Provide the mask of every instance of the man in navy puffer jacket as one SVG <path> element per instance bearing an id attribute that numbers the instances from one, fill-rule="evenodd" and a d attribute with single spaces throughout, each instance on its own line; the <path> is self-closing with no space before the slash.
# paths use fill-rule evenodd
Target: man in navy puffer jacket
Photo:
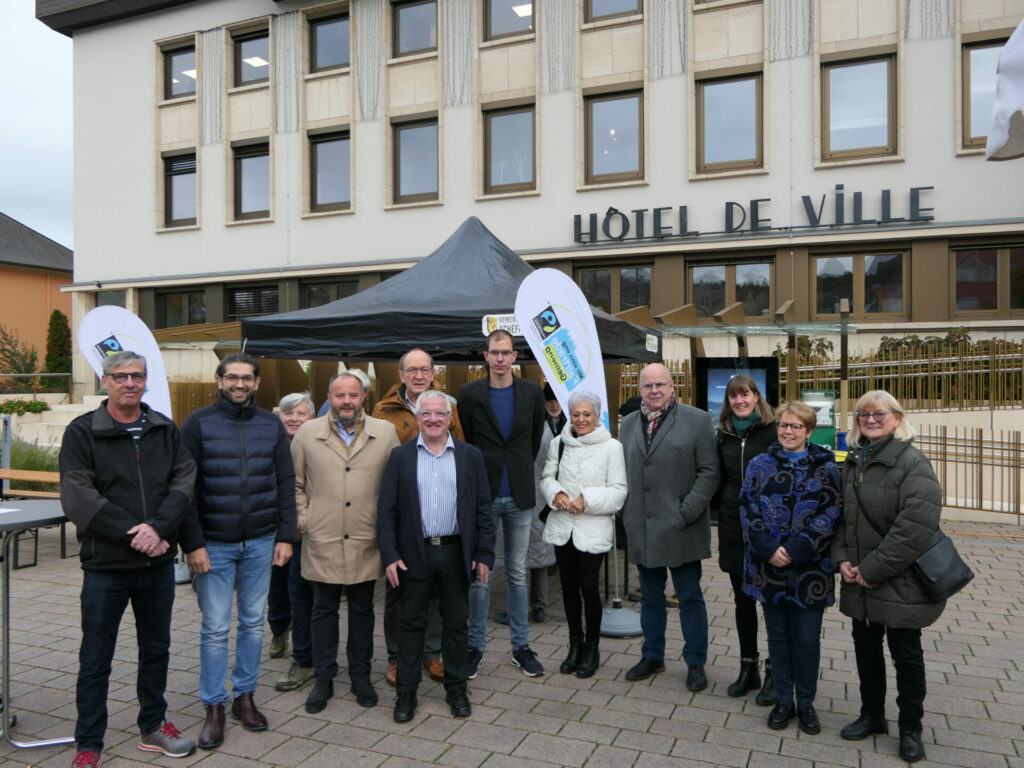
<path id="1" fill-rule="evenodd" d="M 295 477 L 288 439 L 281 421 L 270 412 L 256 407 L 254 398 L 260 382 L 258 361 L 247 354 L 228 354 L 217 368 L 218 401 L 191 414 L 182 425 L 182 439 L 198 466 L 193 504 L 179 535 L 191 571 L 197 575 L 195 584 L 203 617 L 201 631 L 200 695 L 207 716 L 197 745 L 210 750 L 223 743 L 228 647 L 233 593 L 237 592 L 238 625 L 235 663 L 231 674 L 233 701 L 230 713 L 249 731 L 267 730 L 267 721 L 252 700 L 260 669 L 264 608 L 269 588 L 271 565 L 287 564 L 296 532 Z"/>

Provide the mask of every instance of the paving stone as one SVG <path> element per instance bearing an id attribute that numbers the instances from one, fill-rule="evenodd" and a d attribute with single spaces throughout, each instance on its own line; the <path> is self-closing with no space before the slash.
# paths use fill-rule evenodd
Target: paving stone
<path id="1" fill-rule="evenodd" d="M 594 745 L 586 741 L 542 734 L 530 733 L 517 747 L 513 752 L 513 756 L 547 761 L 566 766 L 582 766 L 594 749 Z"/>
<path id="2" fill-rule="evenodd" d="M 621 768 L 632 765 L 640 753 L 634 750 L 604 745 L 597 747 L 586 762 L 587 768 Z"/>

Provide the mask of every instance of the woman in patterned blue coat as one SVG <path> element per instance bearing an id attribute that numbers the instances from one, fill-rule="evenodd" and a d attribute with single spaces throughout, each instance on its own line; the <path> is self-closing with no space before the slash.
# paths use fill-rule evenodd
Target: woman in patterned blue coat
<path id="1" fill-rule="evenodd" d="M 795 714 L 804 733 L 819 734 L 821 726 L 813 706 L 819 669 L 821 624 L 825 607 L 834 603 L 834 578 L 830 550 L 834 529 L 840 513 L 840 479 L 832 450 L 806 442 L 816 423 L 815 410 L 802 402 L 787 402 L 776 411 L 778 442 L 750 462 L 741 492 L 740 513 L 746 544 L 743 581 L 745 593 L 763 604 L 769 654 L 774 675 L 776 702 L 768 717 L 769 728 L 783 730 Z"/>

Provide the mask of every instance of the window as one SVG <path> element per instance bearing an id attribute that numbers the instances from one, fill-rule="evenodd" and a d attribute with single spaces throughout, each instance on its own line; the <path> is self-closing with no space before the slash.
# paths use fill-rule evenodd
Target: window
<path id="1" fill-rule="evenodd" d="M 895 154 L 897 150 L 895 55 L 884 57 L 826 64 L 822 68 L 822 160 L 830 160 L 881 156 Z"/>
<path id="2" fill-rule="evenodd" d="M 841 300 L 845 298 L 849 301 L 851 316 L 864 318 L 879 315 L 901 316 L 906 314 L 905 296 L 907 285 L 907 276 L 905 266 L 905 253 L 883 253 L 881 254 L 821 256 L 815 258 L 815 311 L 817 315 L 836 315 L 840 312 Z"/>
<path id="3" fill-rule="evenodd" d="M 303 285 L 301 300 L 303 308 L 311 308 L 321 306 L 331 302 L 351 296 L 358 292 L 358 280 L 330 283 L 313 283 Z"/>
<path id="4" fill-rule="evenodd" d="M 310 37 L 310 71 L 315 72 L 348 66 L 350 62 L 350 44 L 349 17 L 344 15 L 313 19 L 309 21 Z"/>
<path id="5" fill-rule="evenodd" d="M 234 147 L 234 219 L 239 220 L 266 218 L 270 216 L 270 159 L 268 142 Z"/>
<path id="6" fill-rule="evenodd" d="M 772 298 L 771 294 L 772 276 L 772 262 L 745 262 L 732 264 L 694 263 L 689 270 L 690 303 L 694 303 L 699 318 L 711 318 L 718 312 L 736 302 L 744 302 L 744 316 L 752 318 L 766 317 L 771 314 Z"/>
<path id="7" fill-rule="evenodd" d="M 758 74 L 698 81 L 696 91 L 697 131 L 697 170 L 703 172 L 762 167 L 762 76 Z"/>
<path id="8" fill-rule="evenodd" d="M 195 46 L 190 46 L 163 51 L 164 67 L 164 99 L 170 99 L 194 95 L 196 91 L 197 75 Z"/>
<path id="9" fill-rule="evenodd" d="M 590 304 L 611 313 L 615 313 L 641 306 L 651 307 L 651 266 L 630 266 L 617 268 L 579 269 L 577 278 L 581 289 Z"/>
<path id="10" fill-rule="evenodd" d="M 100 291 L 96 292 L 96 306 L 114 306 L 126 308 L 126 290 L 121 290 L 114 290 Z"/>
<path id="11" fill-rule="evenodd" d="M 270 70 L 269 34 L 267 30 L 263 30 L 245 34 L 237 35 L 233 38 L 234 44 L 234 86 L 240 86 L 269 81 Z"/>
<path id="12" fill-rule="evenodd" d="M 964 46 L 962 63 L 963 71 L 963 147 L 985 147 L 991 118 L 996 86 L 996 71 L 999 59 L 1005 40 L 993 41 Z"/>
<path id="13" fill-rule="evenodd" d="M 350 208 L 351 198 L 350 173 L 350 138 L 347 130 L 325 134 L 310 136 L 310 173 L 311 189 L 310 207 L 312 211 L 346 210 Z"/>
<path id="14" fill-rule="evenodd" d="M 392 26 L 393 42 L 393 56 L 397 57 L 437 50 L 437 17 L 435 0 L 408 0 L 403 2 L 393 2 Z"/>
<path id="15" fill-rule="evenodd" d="M 588 22 L 611 17 L 641 13 L 641 0 L 585 0 L 585 17 Z"/>
<path id="16" fill-rule="evenodd" d="M 165 328 L 206 323 L 205 291 L 199 291 L 163 294 L 158 297 L 158 307 L 160 327 Z"/>
<path id="17" fill-rule="evenodd" d="M 393 129 L 394 133 L 394 203 L 404 203 L 437 200 L 439 196 L 438 175 L 438 127 L 437 118 L 395 125 Z"/>
<path id="18" fill-rule="evenodd" d="M 531 32 L 533 28 L 533 0 L 483 0 L 484 8 L 484 19 L 485 39 L 488 40 Z"/>
<path id="19" fill-rule="evenodd" d="M 534 135 L 534 106 L 530 105 L 507 109 L 484 112 L 485 139 L 484 148 L 485 181 L 484 186 L 486 193 L 531 190 L 535 188 Z"/>
<path id="20" fill-rule="evenodd" d="M 644 174 L 643 155 L 642 92 L 623 93 L 586 97 L 586 180 L 587 184 L 642 179 Z"/>
<path id="21" fill-rule="evenodd" d="M 1024 309 L 1024 246 L 993 247 L 957 250 L 953 252 L 954 312 L 966 314 L 978 313 L 995 314 L 1017 313 Z"/>
<path id="22" fill-rule="evenodd" d="M 164 158 L 164 227 L 194 226 L 197 222 L 197 188 L 196 157 L 195 153 L 177 155 Z"/>
<path id="23" fill-rule="evenodd" d="M 228 304 L 227 311 L 229 323 L 244 317 L 272 314 L 277 314 L 279 305 L 278 288 L 274 287 L 250 287 L 230 289 L 227 292 Z"/>

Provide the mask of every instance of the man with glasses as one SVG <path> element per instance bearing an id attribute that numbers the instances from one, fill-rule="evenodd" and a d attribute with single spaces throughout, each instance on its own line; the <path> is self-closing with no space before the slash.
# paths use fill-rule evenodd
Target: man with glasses
<path id="1" fill-rule="evenodd" d="M 197 466 L 182 446 L 178 430 L 172 420 L 141 402 L 148 381 L 145 357 L 125 350 L 104 359 L 102 381 L 109 397 L 97 409 L 76 419 L 65 429 L 60 452 L 61 500 L 64 513 L 76 526 L 83 572 L 81 595 L 82 632 L 77 690 L 76 754 L 71 765 L 82 768 L 99 766 L 107 722 L 107 694 L 118 629 L 129 601 L 132 605 L 138 639 L 139 749 L 181 758 L 193 753 L 196 745 L 165 720 L 171 618 L 174 595 L 173 559 L 177 550 L 178 530 L 190 506 Z"/>
<path id="2" fill-rule="evenodd" d="M 512 375 L 512 366 L 517 357 L 510 332 L 498 329 L 488 336 L 485 358 L 488 368 L 488 377 L 463 385 L 458 396 L 458 411 L 466 439 L 483 453 L 492 500 L 492 512 L 496 530 L 499 520 L 504 534 L 504 558 L 506 573 L 508 610 L 512 649 L 512 664 L 532 678 L 545 672 L 529 645 L 529 605 L 526 582 L 526 563 L 535 497 L 534 465 L 545 427 L 545 404 L 541 385 Z M 490 608 L 490 581 L 479 578 L 471 585 L 470 596 L 468 679 L 474 679 L 486 645 L 486 623 Z"/>
<path id="3" fill-rule="evenodd" d="M 437 389 L 434 385 L 435 372 L 431 355 L 415 347 L 399 359 L 399 383 L 393 385 L 373 409 L 372 417 L 389 421 L 395 428 L 401 444 L 416 440 L 420 430 L 413 410 L 418 397 L 428 389 Z M 384 681 L 395 686 L 397 674 L 401 589 L 393 587 L 387 581 L 385 594 L 384 633 L 389 665 Z M 441 658 L 442 627 L 438 601 L 435 597 L 429 601 L 422 664 L 434 681 L 443 682 L 444 668 Z M 455 441 L 464 439 L 457 412 L 452 408 L 449 430 Z"/>
<path id="4" fill-rule="evenodd" d="M 195 585 L 202 614 L 199 693 L 206 712 L 198 746 L 213 750 L 223 742 L 225 705 L 230 697 L 224 683 L 228 670 L 228 637 L 230 629 L 233 597 L 237 592 L 237 624 L 235 662 L 231 675 L 233 700 L 230 712 L 248 731 L 267 730 L 267 720 L 257 708 L 253 697 L 260 671 L 264 607 L 268 595 L 272 564 L 282 566 L 289 561 L 296 532 L 295 474 L 286 429 L 277 415 L 256 406 L 255 396 L 260 384 L 258 360 L 244 353 L 228 354 L 220 363 L 215 374 L 219 395 L 215 403 L 189 414 L 182 427 L 183 442 L 198 464 L 193 504 L 180 535 L 190 570 L 196 575 Z"/>
<path id="5" fill-rule="evenodd" d="M 623 512 L 630 559 L 637 564 L 641 593 L 641 624 L 644 636 L 641 660 L 626 673 L 627 681 L 644 680 L 664 670 L 666 615 L 665 589 L 667 573 L 671 575 L 679 602 L 680 622 L 684 638 L 683 657 L 688 667 L 686 686 L 692 692 L 707 688 L 705 669 L 708 645 L 708 618 L 701 587 L 701 560 L 711 556 L 709 503 L 718 485 L 719 471 L 715 434 L 709 413 L 676 402 L 670 374 L 664 365 L 650 364 L 640 372 L 641 409 L 624 417 L 619 431 L 627 468 L 628 496 Z"/>

